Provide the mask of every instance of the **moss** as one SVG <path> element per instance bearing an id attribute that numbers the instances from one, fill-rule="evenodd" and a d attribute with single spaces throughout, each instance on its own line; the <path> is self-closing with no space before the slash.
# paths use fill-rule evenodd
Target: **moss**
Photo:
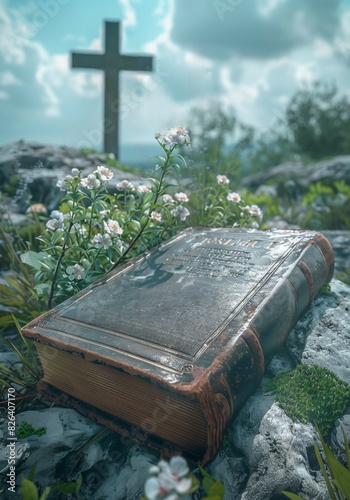
<path id="1" fill-rule="evenodd" d="M 298 365 L 295 370 L 283 373 L 271 380 L 265 387 L 265 392 L 275 392 L 275 402 L 280 405 L 289 417 L 294 421 L 299 421 L 303 423 L 310 422 L 317 424 L 322 435 L 327 435 L 333 427 L 335 422 L 344 412 L 347 406 L 350 402 L 350 386 L 331 371 L 323 367 L 316 365 L 312 366 L 304 365 Z"/>
<path id="2" fill-rule="evenodd" d="M 21 423 L 16 432 L 18 439 L 24 439 L 30 436 L 35 435 L 41 436 L 46 433 L 46 429 L 47 428 L 43 427 L 36 429 L 30 424 L 29 424 L 25 421 Z"/>
<path id="3" fill-rule="evenodd" d="M 331 287 L 329 283 L 324 283 L 321 288 L 320 291 L 320 293 L 330 293 L 331 291 Z"/>

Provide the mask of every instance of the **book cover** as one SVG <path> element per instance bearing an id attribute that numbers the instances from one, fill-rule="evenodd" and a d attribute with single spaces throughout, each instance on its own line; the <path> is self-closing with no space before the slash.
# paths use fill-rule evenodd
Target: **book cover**
<path id="1" fill-rule="evenodd" d="M 217 454 L 225 428 L 260 382 L 266 366 L 323 284 L 332 279 L 334 260 L 331 245 L 321 234 L 309 231 L 265 231 L 233 229 L 190 228 L 156 248 L 116 269 L 67 301 L 32 322 L 22 330 L 25 335 L 36 341 L 44 372 L 43 381 L 38 384 L 41 391 L 62 404 L 71 406 L 119 432 L 150 445 L 166 449 L 168 454 L 181 450 L 203 458 L 204 463 Z"/>

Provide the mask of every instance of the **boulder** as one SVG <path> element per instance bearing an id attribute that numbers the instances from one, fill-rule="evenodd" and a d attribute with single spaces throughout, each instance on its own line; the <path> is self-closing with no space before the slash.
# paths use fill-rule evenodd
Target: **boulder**
<path id="1" fill-rule="evenodd" d="M 33 142 L 17 141 L 0 147 L 0 190 L 10 191 L 13 196 L 9 210 L 15 218 L 17 211 L 24 214 L 30 204 L 37 203 L 43 203 L 49 212 L 56 208 L 63 194 L 56 185 L 58 180 L 62 180 L 71 173 L 72 168 L 82 169 L 82 175 L 86 176 L 91 173 L 100 165 L 106 165 L 107 159 L 114 159 L 114 155 L 99 153 L 90 153 L 86 154 L 74 148 L 62 146 L 54 146 Z M 115 185 L 126 178 L 136 186 L 144 183 L 137 175 L 112 167 L 114 174 L 112 186 L 115 191 Z M 17 174 L 19 182 L 16 186 L 13 174 Z"/>
<path id="2" fill-rule="evenodd" d="M 330 181 L 344 181 L 350 185 L 350 156 L 339 156 L 332 159 L 310 164 L 288 162 L 262 171 L 246 177 L 242 181 L 242 185 L 250 190 L 254 190 L 265 184 L 277 184 L 281 183 L 285 184 L 286 189 L 298 191 L 306 189 L 312 183 Z"/>

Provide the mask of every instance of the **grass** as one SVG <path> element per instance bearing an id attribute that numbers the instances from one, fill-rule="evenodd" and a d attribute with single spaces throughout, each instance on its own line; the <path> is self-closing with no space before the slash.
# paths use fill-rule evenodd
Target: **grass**
<path id="1" fill-rule="evenodd" d="M 294 421 L 299 421 L 303 423 L 311 422 L 317 425 L 322 435 L 327 435 L 332 429 L 336 420 L 343 414 L 346 408 L 350 403 L 350 386 L 331 371 L 323 367 L 316 365 L 310 366 L 303 364 L 297 366 L 295 370 L 279 374 L 266 385 L 265 392 L 275 392 L 275 402 L 283 408 L 287 415 Z"/>

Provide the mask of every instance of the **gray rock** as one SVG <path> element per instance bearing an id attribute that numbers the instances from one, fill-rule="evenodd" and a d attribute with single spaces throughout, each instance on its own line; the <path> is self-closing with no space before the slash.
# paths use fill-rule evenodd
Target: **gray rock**
<path id="1" fill-rule="evenodd" d="M 329 294 L 323 294 L 316 297 L 313 307 L 304 316 L 298 323 L 296 327 L 289 336 L 287 343 L 289 350 L 297 363 L 316 364 L 323 366 L 331 370 L 339 376 L 343 380 L 350 384 L 350 358 L 349 354 L 350 336 L 350 300 L 349 287 L 340 281 L 334 280 L 331 285 L 332 292 Z"/>
<path id="2" fill-rule="evenodd" d="M 17 478 L 22 472 L 27 478 L 32 468 L 36 463 L 35 482 L 43 487 L 57 482 L 57 472 L 63 465 L 68 455 L 82 447 L 86 442 L 90 438 L 103 428 L 102 427 L 71 409 L 66 409 L 58 407 L 54 407 L 38 411 L 25 411 L 16 415 L 16 427 L 18 428 L 23 421 L 31 425 L 36 429 L 43 427 L 46 429 L 46 433 L 40 436 L 34 435 L 28 437 L 16 443 L 16 453 L 18 457 L 16 469 Z M 5 436 L 7 422 L 4 422 L 1 429 Z"/>
<path id="3" fill-rule="evenodd" d="M 43 203 L 49 211 L 56 209 L 63 194 L 56 186 L 57 181 L 63 179 L 70 173 L 73 167 L 82 170 L 82 175 L 86 176 L 91 173 L 100 165 L 106 165 L 106 160 L 110 155 L 101 153 L 83 154 L 77 149 L 61 146 L 52 146 L 22 141 L 19 141 L 0 147 L 0 191 L 13 175 L 18 174 L 20 181 L 14 199 L 19 206 L 20 213 L 24 213 L 31 203 Z M 140 177 L 131 173 L 127 173 L 122 170 L 112 167 L 114 174 L 113 182 L 111 184 L 111 191 L 116 190 L 115 185 L 125 179 L 137 186 L 141 184 L 150 183 L 142 181 Z M 17 213 L 13 205 L 11 213 L 13 219 Z"/>
<path id="4" fill-rule="evenodd" d="M 268 367 L 262 384 L 248 400 L 236 419 L 229 427 L 219 454 L 208 467 L 209 472 L 223 481 L 226 491 L 225 500 L 282 500 L 281 490 L 288 490 L 298 493 L 306 500 L 322 500 L 328 498 L 324 481 L 318 466 L 313 447 L 316 432 L 311 424 L 294 423 L 273 400 L 273 396 L 263 391 L 265 383 L 279 372 L 294 368 L 296 363 L 320 364 L 333 370 L 344 380 L 350 384 L 349 335 L 349 319 L 350 287 L 336 280 L 334 280 L 331 293 L 317 295 L 311 308 L 300 320 L 290 335 L 285 346 L 281 348 Z M 37 428 L 44 425 L 48 432 L 41 437 L 33 436 L 22 441 L 19 448 L 18 471 L 27 474 L 33 464 L 37 462 L 37 481 L 42 485 L 60 480 L 66 480 L 75 463 L 75 472 L 82 471 L 83 479 L 81 498 L 132 500 L 140 498 L 150 465 L 158 463 L 159 457 L 145 448 L 131 444 L 112 433 L 84 448 L 76 465 L 76 451 L 102 428 L 72 410 L 59 408 L 51 408 L 40 411 L 29 411 L 18 414 L 17 426 L 24 420 Z M 344 461 L 345 453 L 341 426 L 350 440 L 350 407 L 337 422 L 328 441 L 338 457 Z M 6 452 L 3 447 L 0 452 L 0 464 L 3 469 Z M 0 427 L 5 437 L 5 422 Z"/>
<path id="5" fill-rule="evenodd" d="M 293 163 L 286 163 L 266 169 L 254 175 L 248 176 L 242 180 L 242 186 L 252 189 L 256 189 L 260 186 L 269 182 L 284 183 L 291 180 L 294 182 L 294 186 L 288 184 L 287 188 L 293 188 L 297 191 L 307 188 L 309 184 L 331 179 L 333 181 L 344 181 L 350 185 L 350 156 L 339 156 L 329 160 L 313 164 Z"/>

